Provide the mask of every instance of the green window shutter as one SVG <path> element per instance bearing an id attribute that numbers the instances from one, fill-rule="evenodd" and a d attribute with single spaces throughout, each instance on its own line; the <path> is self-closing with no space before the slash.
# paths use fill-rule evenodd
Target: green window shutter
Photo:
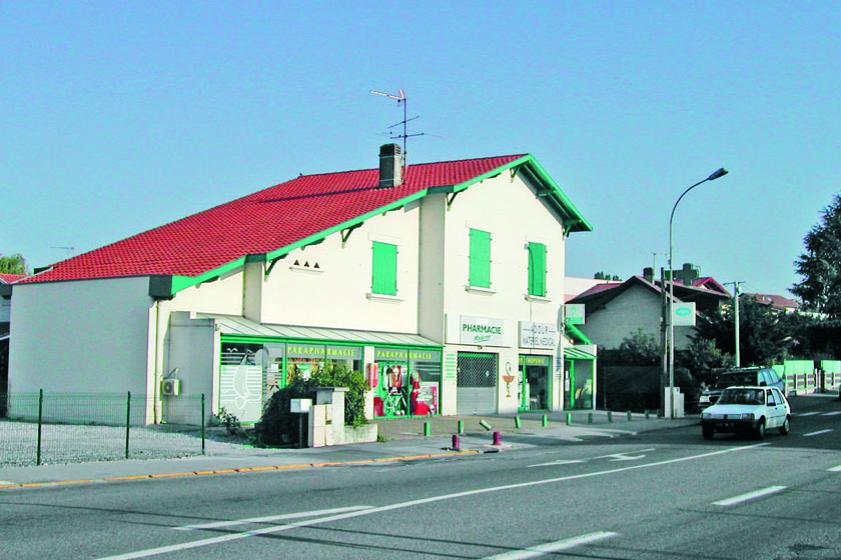
<path id="1" fill-rule="evenodd" d="M 491 267 L 490 252 L 490 248 L 491 236 L 489 232 L 474 229 L 470 229 L 469 270 L 469 285 L 475 287 L 490 288 L 490 272 Z"/>
<path id="2" fill-rule="evenodd" d="M 546 296 L 546 246 L 541 243 L 535 243 L 529 242 L 528 247 L 528 294 L 534 296 Z"/>
<path id="3" fill-rule="evenodd" d="M 373 246 L 372 273 L 372 293 L 386 295 L 397 295 L 397 245 L 374 241 Z"/>

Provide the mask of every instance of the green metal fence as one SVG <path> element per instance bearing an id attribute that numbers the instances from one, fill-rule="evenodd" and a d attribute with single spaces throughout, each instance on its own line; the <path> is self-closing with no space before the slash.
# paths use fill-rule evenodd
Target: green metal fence
<path id="1" fill-rule="evenodd" d="M 154 398 L 148 395 L 112 394 L 52 393 L 43 390 L 36 393 L 22 393 L 0 394 L 3 415 L 0 419 L 0 466 L 19 466 L 139 458 L 162 458 L 201 454 L 205 453 L 205 395 L 167 398 L 156 410 Z M 190 419 L 188 424 L 152 423 L 156 418 Z"/>
<path id="2" fill-rule="evenodd" d="M 772 366 L 781 376 L 785 383 L 786 393 L 790 395 L 799 394 L 805 394 L 823 391 L 835 391 L 841 389 L 841 360 L 820 360 L 819 367 L 815 367 L 816 362 L 809 360 L 786 360 L 784 364 L 777 364 Z"/>

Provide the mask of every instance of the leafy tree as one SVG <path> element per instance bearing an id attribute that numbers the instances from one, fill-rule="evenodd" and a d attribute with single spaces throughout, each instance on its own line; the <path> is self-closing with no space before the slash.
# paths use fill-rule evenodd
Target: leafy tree
<path id="1" fill-rule="evenodd" d="M 637 329 L 630 336 L 623 338 L 618 349 L 618 356 L 619 362 L 625 365 L 656 365 L 660 363 L 661 357 L 660 345 L 652 334 L 646 332 L 641 329 Z"/>
<path id="2" fill-rule="evenodd" d="M 4 256 L 0 255 L 0 273 L 9 274 L 30 274 L 24 257 L 20 254 L 12 254 L 14 255 Z"/>
<path id="3" fill-rule="evenodd" d="M 734 363 L 734 357 L 730 354 L 724 352 L 717 347 L 714 339 L 707 339 L 695 336 L 685 351 L 676 354 L 676 363 L 678 367 L 683 367 L 688 368 L 693 376 L 699 380 L 707 378 L 712 370 L 719 368 L 732 367 Z"/>
<path id="4" fill-rule="evenodd" d="M 767 365 L 790 356 L 799 349 L 798 330 L 799 317 L 795 314 L 780 313 L 768 305 L 759 302 L 749 297 L 741 297 L 740 302 L 740 361 L 742 365 Z M 732 305 L 706 315 L 706 320 L 697 322 L 695 340 L 701 339 L 714 341 L 714 346 L 729 354 L 735 354 L 734 314 Z"/>
<path id="5" fill-rule="evenodd" d="M 795 262 L 796 271 L 804 279 L 792 287 L 791 291 L 802 300 L 805 309 L 822 313 L 832 318 L 841 318 L 841 195 L 836 195 L 830 205 L 824 209 L 819 223 L 813 226 L 804 239 L 805 251 Z"/>

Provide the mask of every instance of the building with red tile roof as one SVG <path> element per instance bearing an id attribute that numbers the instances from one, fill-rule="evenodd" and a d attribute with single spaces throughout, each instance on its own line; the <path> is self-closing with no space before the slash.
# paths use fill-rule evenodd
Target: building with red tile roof
<path id="1" fill-rule="evenodd" d="M 375 416 L 502 412 L 540 408 L 558 410 L 573 402 L 562 381 L 564 359 L 581 360 L 577 383 L 594 386 L 594 354 L 581 350 L 568 355 L 556 326 L 564 296 L 565 242 L 570 233 L 591 231 L 590 224 L 533 155 L 517 154 L 405 166 L 398 145 L 382 146 L 379 168 L 302 176 L 54 264 L 0 289 L 16 303 L 11 335 L 10 386 L 11 391 L 125 392 L 149 396 L 145 420 L 196 423 L 195 411 L 176 405 L 178 396 L 208 397 L 208 415 L 224 407 L 246 421 L 259 419 L 262 404 L 275 389 L 333 363 L 368 373 Z M 510 374 L 519 364 L 529 375 Z"/>

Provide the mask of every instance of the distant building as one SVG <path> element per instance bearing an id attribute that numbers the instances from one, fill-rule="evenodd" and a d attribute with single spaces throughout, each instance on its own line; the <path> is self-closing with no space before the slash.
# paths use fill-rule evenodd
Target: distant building
<path id="1" fill-rule="evenodd" d="M 598 284 L 568 302 L 585 304 L 586 314 L 586 323 L 578 327 L 593 343 L 608 349 L 618 348 L 622 341 L 640 329 L 659 340 L 661 329 L 663 297 L 660 281 L 654 279 L 652 268 L 645 268 L 643 275 L 632 277 L 620 283 Z M 700 277 L 697 267 L 687 263 L 683 269 L 674 271 L 674 295 L 677 302 L 695 302 L 696 312 L 700 316 L 716 310 L 731 297 L 721 284 L 709 277 Z M 689 336 L 695 328 L 677 326 L 675 330 L 675 349 L 684 350 L 690 342 Z M 670 287 L 667 281 L 666 290 Z"/>
<path id="2" fill-rule="evenodd" d="M 752 298 L 758 302 L 770 306 L 774 309 L 783 312 L 788 313 L 797 312 L 800 308 L 800 303 L 793 299 L 778 295 L 773 294 L 751 293 L 744 293 L 743 296 Z"/>

